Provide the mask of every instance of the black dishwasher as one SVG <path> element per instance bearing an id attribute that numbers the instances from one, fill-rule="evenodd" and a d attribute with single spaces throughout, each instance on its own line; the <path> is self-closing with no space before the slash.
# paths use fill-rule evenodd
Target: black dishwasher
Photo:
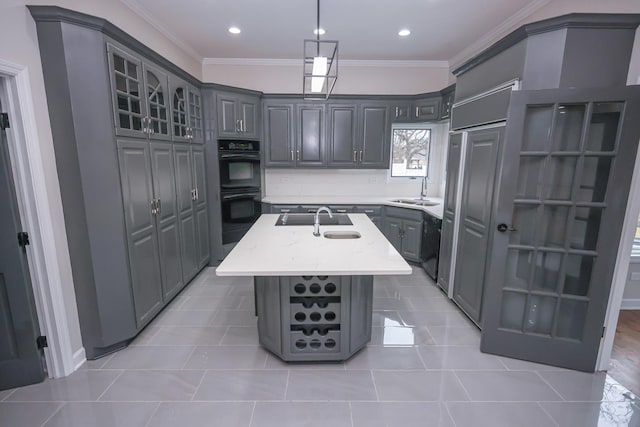
<path id="1" fill-rule="evenodd" d="M 442 220 L 436 218 L 425 212 L 423 215 L 423 230 L 421 254 L 421 264 L 426 273 L 435 281 L 437 281 L 439 253 Z"/>

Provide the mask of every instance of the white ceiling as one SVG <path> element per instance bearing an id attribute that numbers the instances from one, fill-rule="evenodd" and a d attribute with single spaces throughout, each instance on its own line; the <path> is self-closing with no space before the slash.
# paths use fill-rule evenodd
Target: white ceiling
<path id="1" fill-rule="evenodd" d="M 450 61 L 476 43 L 510 27 L 551 0 L 320 0 L 320 26 L 328 31 L 321 39 L 339 40 L 340 60 Z M 134 11 L 165 33 L 170 38 L 197 59 L 210 58 L 294 59 L 302 56 L 304 38 L 315 38 L 313 31 L 316 25 L 316 0 L 121 0 Z M 411 29 L 411 36 L 403 38 L 396 34 L 403 28 Z M 231 25 L 241 28 L 242 34 L 232 35 L 227 31 Z"/>

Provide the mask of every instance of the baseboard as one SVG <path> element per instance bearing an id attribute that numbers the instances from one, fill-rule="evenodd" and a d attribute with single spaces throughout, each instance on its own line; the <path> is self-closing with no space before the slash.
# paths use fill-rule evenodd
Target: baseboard
<path id="1" fill-rule="evenodd" d="M 86 355 L 84 347 L 83 347 L 77 351 L 73 354 L 73 361 L 74 371 L 78 370 L 86 361 Z"/>
<path id="2" fill-rule="evenodd" d="M 627 299 L 623 299 L 621 305 L 621 310 L 640 310 L 640 299 L 636 298 L 632 299 L 628 298 Z"/>

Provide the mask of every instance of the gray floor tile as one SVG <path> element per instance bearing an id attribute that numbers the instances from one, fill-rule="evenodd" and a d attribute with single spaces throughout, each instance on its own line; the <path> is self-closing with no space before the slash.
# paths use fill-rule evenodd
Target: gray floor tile
<path id="1" fill-rule="evenodd" d="M 143 370 L 139 371 L 125 371 L 105 393 L 99 400 L 103 401 L 186 401 L 191 400 L 204 375 L 204 371 L 158 370 Z"/>
<path id="2" fill-rule="evenodd" d="M 479 349 L 475 346 L 431 346 L 418 348 L 426 369 L 438 369 L 483 370 L 503 370 L 505 367 L 497 356 L 481 353 Z"/>
<path id="3" fill-rule="evenodd" d="M 415 297 L 428 298 L 434 297 L 437 298 L 446 298 L 446 294 L 441 290 L 434 285 L 423 285 L 425 284 L 417 286 L 397 286 L 393 288 L 393 297 L 397 296 L 413 298 Z"/>
<path id="4" fill-rule="evenodd" d="M 565 400 L 572 401 L 625 401 L 637 399 L 630 391 L 603 372 L 595 373 L 587 373 L 572 371 L 564 371 L 562 372 L 539 372 L 539 375 L 553 387 Z"/>
<path id="5" fill-rule="evenodd" d="M 261 400 L 275 401 L 284 399 L 287 385 L 288 372 L 281 370 L 215 370 L 207 372 L 193 399 L 195 401 L 256 401 Z"/>
<path id="6" fill-rule="evenodd" d="M 242 327 L 234 326 L 229 326 L 221 342 L 221 345 L 250 345 L 255 346 L 259 345 L 259 340 L 258 335 L 257 326 Z"/>
<path id="7" fill-rule="evenodd" d="M 381 347 L 371 346 L 365 348 L 355 355 L 345 363 L 347 369 L 410 369 L 425 369 L 415 346 L 411 348 L 393 347 Z"/>
<path id="8" fill-rule="evenodd" d="M 226 331 L 226 327 L 214 327 L 210 326 L 202 327 L 191 326 L 187 327 L 177 326 L 163 326 L 154 336 L 149 342 L 149 345 L 168 346 L 187 346 L 218 345 Z"/>
<path id="9" fill-rule="evenodd" d="M 241 298 L 240 302 L 236 308 L 238 310 L 255 310 L 255 300 L 253 296 L 244 296 L 239 298 Z M 235 298 L 237 297 L 232 297 Z"/>
<path id="10" fill-rule="evenodd" d="M 457 427 L 556 427 L 555 422 L 542 410 L 538 404 L 531 402 L 488 403 L 472 402 L 450 402 L 446 404 Z"/>
<path id="11" fill-rule="evenodd" d="M 447 296 L 442 295 L 437 297 L 414 297 L 410 298 L 411 309 L 415 311 L 425 311 L 448 312 L 459 312 L 459 308 L 446 297 Z"/>
<path id="12" fill-rule="evenodd" d="M 388 327 L 384 328 L 380 327 L 372 327 L 372 336 L 369 345 L 382 345 L 392 347 L 422 346 L 429 345 L 433 345 L 434 341 L 426 327 Z"/>
<path id="13" fill-rule="evenodd" d="M 145 427 L 158 407 L 158 403 L 148 403 L 138 402 L 134 403 L 116 402 L 71 402 L 62 407 L 43 427 Z"/>
<path id="14" fill-rule="evenodd" d="M 469 326 L 469 322 L 460 312 L 446 311 L 432 311 L 428 312 L 414 311 L 400 311 L 399 313 L 402 324 L 409 326 L 425 326 L 429 327 L 434 326 Z"/>
<path id="15" fill-rule="evenodd" d="M 178 346 L 174 347 L 168 346 L 137 346 L 124 349 L 114 354 L 112 358 L 104 365 L 103 369 L 181 369 L 187 361 L 195 347 L 191 346 Z"/>
<path id="16" fill-rule="evenodd" d="M 143 329 L 134 339 L 128 346 L 140 346 L 149 345 L 149 343 L 155 334 L 160 330 L 160 326 L 156 326 L 153 324 L 155 320 Z"/>
<path id="17" fill-rule="evenodd" d="M 2 401 L 6 399 L 9 395 L 13 393 L 14 389 L 11 389 L 7 390 L 0 390 L 0 401 Z"/>
<path id="18" fill-rule="evenodd" d="M 0 405 L 0 425 L 8 427 L 41 427 L 64 403 L 44 402 L 31 402 L 27 403 L 19 402 L 2 402 Z"/>
<path id="19" fill-rule="evenodd" d="M 377 398 L 371 372 L 367 370 L 359 371 L 308 371 L 292 370 L 290 372 L 286 398 L 288 400 L 305 401 L 345 401 L 352 400 L 373 401 L 377 400 Z"/>
<path id="20" fill-rule="evenodd" d="M 373 297 L 373 310 L 412 310 L 413 308 L 408 298 L 401 297 L 395 298 L 389 298 L 391 297 L 383 298 L 379 298 Z"/>
<path id="21" fill-rule="evenodd" d="M 372 326 L 377 327 L 405 326 L 404 322 L 397 311 L 374 311 L 372 315 Z"/>
<path id="22" fill-rule="evenodd" d="M 640 408 L 631 402 L 559 402 L 555 403 L 545 402 L 540 404 L 546 412 L 557 422 L 560 427 L 636 427 L 640 426 Z"/>
<path id="23" fill-rule="evenodd" d="M 428 328 L 436 344 L 441 345 L 472 345 L 479 348 L 480 342 L 480 330 L 474 327 L 468 327 L 464 326 L 460 327 L 436 326 L 429 326 Z"/>
<path id="24" fill-rule="evenodd" d="M 255 406 L 251 427 L 329 427 L 352 427 L 351 416 L 348 403 L 342 402 L 257 402 Z"/>
<path id="25" fill-rule="evenodd" d="M 211 323 L 211 326 L 257 326 L 257 319 L 254 310 L 218 310 L 216 313 L 214 318 Z"/>
<path id="26" fill-rule="evenodd" d="M 219 309 L 238 309 L 242 301 L 243 297 L 235 296 L 218 297 L 212 296 L 185 296 L 186 299 L 179 309 L 182 310 L 204 310 L 213 311 Z"/>
<path id="27" fill-rule="evenodd" d="M 189 286 L 183 293 L 183 295 L 192 297 L 193 296 L 223 297 L 229 295 L 233 288 L 229 285 L 212 285 L 209 283 L 203 282 L 205 283 L 195 283 Z"/>
<path id="28" fill-rule="evenodd" d="M 266 361 L 267 352 L 259 346 L 226 346 L 222 347 L 218 347 L 197 347 L 185 366 L 186 369 L 263 369 Z"/>
<path id="29" fill-rule="evenodd" d="M 534 372 L 520 371 L 456 371 L 456 373 L 470 397 L 472 401 L 507 401 L 511 402 L 532 401 L 560 401 L 563 399 Z"/>
<path id="30" fill-rule="evenodd" d="M 211 426 L 232 427 L 242 427 L 249 426 L 253 409 L 254 403 L 230 402 L 221 403 L 199 402 L 186 402 L 166 403 L 161 404 L 156 413 L 148 425 L 148 427 L 199 427 Z"/>
<path id="31" fill-rule="evenodd" d="M 254 298 L 254 287 L 253 283 L 248 283 L 245 285 L 238 285 L 230 286 L 230 290 L 228 295 L 233 296 L 249 297 Z"/>
<path id="32" fill-rule="evenodd" d="M 566 369 L 548 365 L 540 364 L 528 361 L 516 359 L 505 357 L 499 357 L 502 363 L 510 370 L 542 371 L 569 371 Z"/>
<path id="33" fill-rule="evenodd" d="M 444 404 L 439 403 L 413 402 L 351 402 L 351 408 L 354 427 L 430 427 L 455 427 Z"/>
<path id="34" fill-rule="evenodd" d="M 46 379 L 44 382 L 20 388 L 10 395 L 5 401 L 96 401 L 102 394 L 114 381 L 121 373 L 121 371 L 103 371 L 87 370 L 85 371 L 77 371 L 65 378 L 53 379 Z"/>
<path id="35" fill-rule="evenodd" d="M 93 360 L 86 360 L 84 364 L 78 369 L 80 370 L 97 370 L 102 369 L 105 364 L 113 357 L 113 354 L 111 354 L 101 358 Z M 0 400 L 2 400 L 1 398 L 0 396 Z M 1 391 L 0 394 L 1 396 Z"/>
<path id="36" fill-rule="evenodd" d="M 379 399 L 381 401 L 469 401 L 468 397 L 454 373 L 449 371 L 373 371 L 374 380 Z"/>
<path id="37" fill-rule="evenodd" d="M 213 320 L 217 314 L 217 311 L 195 310 L 186 310 L 182 311 L 176 310 L 166 310 L 156 318 L 153 323 L 156 326 L 212 326 Z"/>
<path id="38" fill-rule="evenodd" d="M 265 369 L 274 369 L 281 370 L 285 369 L 298 370 L 334 370 L 342 371 L 346 370 L 344 362 L 286 362 L 272 354 L 268 354 Z"/>

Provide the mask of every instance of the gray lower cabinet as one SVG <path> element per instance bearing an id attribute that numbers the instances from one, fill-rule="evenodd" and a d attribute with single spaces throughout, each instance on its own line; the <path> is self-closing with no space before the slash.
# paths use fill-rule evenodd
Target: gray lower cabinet
<path id="1" fill-rule="evenodd" d="M 196 230 L 197 259 L 198 271 L 208 263 L 210 257 L 209 232 L 207 187 L 206 172 L 205 166 L 206 162 L 204 149 L 200 146 L 192 146 L 191 150 L 193 170 L 193 179 L 192 183 L 194 191 L 194 210 Z"/>
<path id="2" fill-rule="evenodd" d="M 183 271 L 183 279 L 185 283 L 191 280 L 197 273 L 199 269 L 199 263 L 196 224 L 196 218 L 194 206 L 195 196 L 193 184 L 193 170 L 191 148 L 186 145 L 177 145 L 174 147 L 175 159 L 176 182 L 178 217 L 180 232 L 182 237 L 181 246 L 181 252 Z"/>
<path id="3" fill-rule="evenodd" d="M 450 281 L 450 274 L 453 252 L 454 227 L 457 209 L 457 200 L 462 144 L 462 133 L 455 133 L 450 136 L 447 159 L 446 174 L 446 185 L 443 209 L 443 213 L 442 232 L 440 244 L 439 262 L 437 283 L 445 292 L 449 293 Z"/>
<path id="4" fill-rule="evenodd" d="M 389 207 L 385 207 L 384 233 L 387 238 L 403 257 L 408 260 L 416 262 L 420 262 L 420 256 L 422 237 L 422 230 L 423 224 L 422 211 L 417 210 Z"/>
<path id="5" fill-rule="evenodd" d="M 270 205 L 271 207 L 270 212 L 273 213 L 302 213 L 302 208 L 298 205 Z"/>
<path id="6" fill-rule="evenodd" d="M 151 319 L 162 307 L 163 295 L 158 232 L 151 165 L 150 146 L 144 142 L 118 141 L 118 154 L 123 198 L 125 213 L 131 283 L 137 326 L 141 327 Z"/>
<path id="7" fill-rule="evenodd" d="M 384 226 L 383 221 L 383 210 L 382 206 L 368 205 L 359 205 L 354 207 L 353 212 L 356 213 L 365 213 L 376 226 L 376 227 L 382 231 Z"/>

